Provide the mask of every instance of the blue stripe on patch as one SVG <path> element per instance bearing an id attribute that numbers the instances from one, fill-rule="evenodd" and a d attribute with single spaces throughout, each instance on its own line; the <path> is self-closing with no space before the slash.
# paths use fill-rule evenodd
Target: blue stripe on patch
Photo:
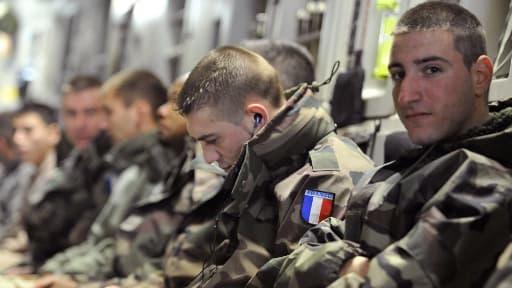
<path id="1" fill-rule="evenodd" d="M 310 215 L 311 208 L 313 199 L 313 197 L 309 195 L 305 194 L 304 199 L 303 197 L 303 202 L 301 211 L 301 215 L 303 219 L 307 222 L 308 222 Z M 306 194 L 308 190 L 309 191 L 308 189 L 306 192 Z"/>

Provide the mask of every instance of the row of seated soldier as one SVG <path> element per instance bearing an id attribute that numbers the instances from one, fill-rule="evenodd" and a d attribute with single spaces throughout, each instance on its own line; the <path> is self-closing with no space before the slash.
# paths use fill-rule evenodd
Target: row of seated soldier
<path id="1" fill-rule="evenodd" d="M 102 82 L 90 76 L 77 76 L 64 87 L 62 100 L 63 136 L 58 124 L 56 111 L 44 104 L 27 102 L 17 111 L 3 115 L 0 139 L 3 165 L 0 188 L 1 238 L 0 264 L 3 272 L 0 282 L 15 287 L 357 287 L 484 287 L 496 287 L 510 280 L 510 213 L 512 190 L 509 155 L 505 152 L 511 136 L 512 110 L 510 100 L 488 104 L 493 65 L 486 53 L 484 31 L 478 19 L 460 5 L 433 1 L 413 7 L 401 17 L 395 29 L 389 68 L 393 83 L 392 97 L 397 112 L 415 146 L 395 161 L 376 167 L 354 142 L 336 134 L 336 126 L 315 93 L 324 83 L 315 82 L 312 57 L 302 46 L 287 42 L 263 40 L 216 48 L 203 57 L 190 73 L 179 78 L 169 90 L 150 70 L 125 70 Z M 74 147 L 70 152 L 58 146 L 64 139 Z"/>

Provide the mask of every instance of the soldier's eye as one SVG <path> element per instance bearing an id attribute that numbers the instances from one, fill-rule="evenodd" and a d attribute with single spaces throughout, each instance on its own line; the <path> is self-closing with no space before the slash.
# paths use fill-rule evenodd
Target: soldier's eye
<path id="1" fill-rule="evenodd" d="M 425 69 L 425 73 L 430 75 L 435 74 L 443 71 L 442 70 L 440 67 L 434 66 L 427 66 Z"/>
<path id="2" fill-rule="evenodd" d="M 215 145 L 217 143 L 217 139 L 219 138 L 213 138 L 209 139 L 205 139 L 204 142 L 209 145 Z"/>
<path id="3" fill-rule="evenodd" d="M 403 71 L 390 71 L 390 76 L 393 81 L 398 81 L 403 79 L 405 75 L 405 72 Z"/>

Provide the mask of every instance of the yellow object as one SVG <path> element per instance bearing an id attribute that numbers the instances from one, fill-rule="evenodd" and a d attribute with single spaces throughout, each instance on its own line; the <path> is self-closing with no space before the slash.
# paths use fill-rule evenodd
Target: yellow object
<path id="1" fill-rule="evenodd" d="M 387 16 L 389 17 L 384 17 L 383 22 L 383 27 L 382 31 L 385 35 L 390 36 L 391 36 L 394 29 L 398 21 L 398 18 L 395 16 Z"/>
<path id="2" fill-rule="evenodd" d="M 376 61 L 375 67 L 372 74 L 374 78 L 381 79 L 385 79 L 389 76 L 388 67 L 392 44 L 392 33 L 398 21 L 397 15 L 392 14 L 390 15 L 383 15 L 383 19 L 381 25 L 381 29 L 379 39 L 379 44 Z"/>
<path id="3" fill-rule="evenodd" d="M 12 103 L 17 101 L 19 97 L 19 92 L 17 88 L 12 86 L 8 86 L 6 87 L 1 87 L 0 90 L 0 102 L 8 103 Z"/>
<path id="4" fill-rule="evenodd" d="M 383 42 L 379 47 L 377 54 L 377 61 L 376 66 L 372 74 L 375 78 L 380 79 L 386 79 L 389 75 L 388 67 L 389 63 L 389 58 L 391 51 L 391 44 L 392 44 L 391 40 Z"/>
<path id="5" fill-rule="evenodd" d="M 398 4 L 398 0 L 377 0 L 376 5 L 377 9 L 380 10 L 394 10 L 397 8 Z"/>

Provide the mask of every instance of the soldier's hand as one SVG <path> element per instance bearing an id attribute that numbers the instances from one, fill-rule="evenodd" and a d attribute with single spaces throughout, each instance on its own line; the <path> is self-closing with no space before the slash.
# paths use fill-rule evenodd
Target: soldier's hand
<path id="1" fill-rule="evenodd" d="M 55 275 L 47 275 L 49 276 L 44 276 L 35 282 L 33 288 L 77 288 L 79 284 L 70 279 L 66 277 Z"/>
<path id="2" fill-rule="evenodd" d="M 340 272 L 340 277 L 350 273 L 355 273 L 363 277 L 367 276 L 369 265 L 369 259 L 365 257 L 361 256 L 355 256 L 355 257 L 351 259 L 346 263 L 345 263 Z"/>

